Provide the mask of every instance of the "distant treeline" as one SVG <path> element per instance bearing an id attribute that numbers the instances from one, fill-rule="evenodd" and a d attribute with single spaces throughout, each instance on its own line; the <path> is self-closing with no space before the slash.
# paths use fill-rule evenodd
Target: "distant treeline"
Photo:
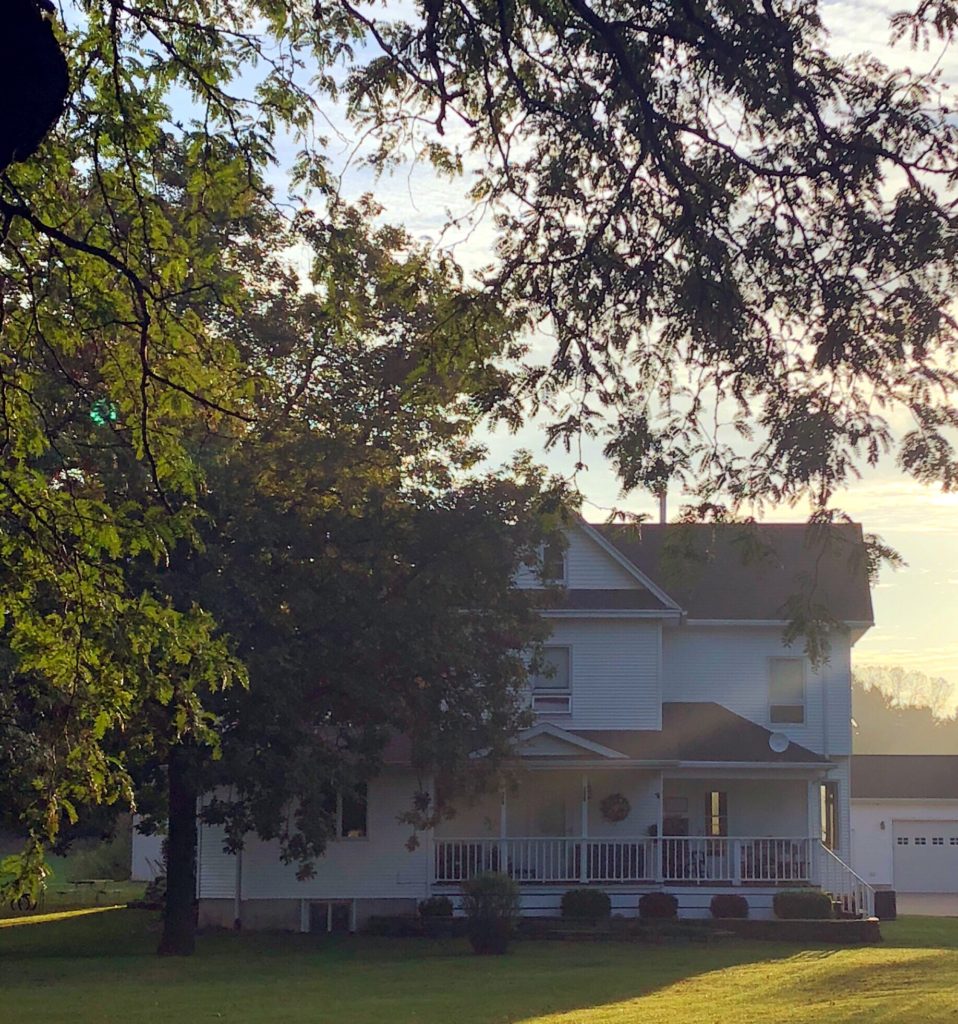
<path id="1" fill-rule="evenodd" d="M 954 714 L 954 687 L 945 680 L 898 667 L 870 666 L 855 671 L 853 678 L 852 703 L 854 752 L 864 754 L 958 754 L 958 718 Z"/>

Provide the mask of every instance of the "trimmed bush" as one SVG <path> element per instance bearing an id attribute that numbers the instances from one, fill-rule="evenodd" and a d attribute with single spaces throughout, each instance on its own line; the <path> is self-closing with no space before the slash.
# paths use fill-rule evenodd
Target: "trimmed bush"
<path id="1" fill-rule="evenodd" d="M 418 911 L 421 918 L 451 918 L 453 915 L 453 904 L 449 897 L 441 895 L 435 895 L 423 900 L 418 903 Z"/>
<path id="2" fill-rule="evenodd" d="M 747 899 L 743 895 L 727 893 L 729 894 L 715 894 L 710 901 L 710 912 L 714 918 L 736 918 L 743 919 L 748 917 L 749 908 Z"/>
<path id="3" fill-rule="evenodd" d="M 467 919 L 467 933 L 474 952 L 485 955 L 505 953 L 519 915 L 519 890 L 517 884 L 505 874 L 494 872 L 487 872 L 476 876 L 463 883 L 462 907 Z"/>
<path id="4" fill-rule="evenodd" d="M 586 888 L 579 888 L 566 891 L 561 898 L 561 916 L 566 919 L 573 919 L 594 921 L 607 920 L 611 915 L 611 901 L 607 893 L 601 890 Z"/>
<path id="5" fill-rule="evenodd" d="M 651 892 L 641 896 L 639 900 L 639 914 L 642 919 L 673 919 L 677 917 L 678 907 L 678 901 L 676 897 L 664 892 Z"/>
<path id="6" fill-rule="evenodd" d="M 825 893 L 819 890 L 797 890 L 784 890 L 776 893 L 773 899 L 773 908 L 777 918 L 789 920 L 799 919 L 814 920 L 828 919 L 832 917 L 832 903 L 830 897 Z"/>

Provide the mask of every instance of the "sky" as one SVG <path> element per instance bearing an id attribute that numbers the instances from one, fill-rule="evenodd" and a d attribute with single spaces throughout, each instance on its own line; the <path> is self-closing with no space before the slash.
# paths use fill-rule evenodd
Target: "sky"
<path id="1" fill-rule="evenodd" d="M 868 473 L 835 500 L 837 505 L 896 549 L 908 564 L 899 570 L 884 569 L 873 593 L 876 624 L 855 647 L 856 664 L 901 665 L 950 681 L 958 713 L 958 496 L 914 483 L 888 461 Z M 342 175 L 342 195 L 351 201 L 370 191 L 385 208 L 383 220 L 404 225 L 413 237 L 452 247 L 459 262 L 471 270 L 490 262 L 494 240 L 493 227 L 486 221 L 473 228 L 442 232 L 447 221 L 469 209 L 464 197 L 469 179 L 442 181 L 427 167 L 410 163 L 377 180 L 357 159 L 355 134 L 339 110 L 326 108 L 329 117 L 328 150 L 332 169 Z M 888 19 L 904 2 L 838 0 L 821 6 L 833 54 L 848 55 L 867 50 L 890 65 L 924 72 L 936 67 L 948 82 L 958 84 L 958 49 L 935 45 L 927 51 L 914 51 L 905 46 L 889 47 Z M 584 512 L 587 519 L 601 520 L 612 507 L 657 516 L 657 503 L 649 494 L 622 495 L 611 467 L 601 454 L 601 442 L 586 443 L 583 455 L 588 468 L 575 477 L 585 499 Z M 485 432 L 492 464 L 504 463 L 518 448 L 528 449 L 555 471 L 569 476 L 575 460 L 562 450 L 544 451 L 542 428 L 531 423 L 516 435 Z M 765 515 L 767 521 L 802 521 L 805 510 L 799 507 L 773 510 Z M 670 512 L 676 512 L 681 496 L 671 495 Z M 399 2 L 389 13 L 401 14 L 407 4 Z"/>

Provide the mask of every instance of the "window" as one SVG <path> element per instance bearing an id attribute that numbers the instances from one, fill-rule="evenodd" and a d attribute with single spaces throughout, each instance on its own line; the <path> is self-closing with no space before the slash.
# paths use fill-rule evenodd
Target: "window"
<path id="1" fill-rule="evenodd" d="M 950 845 L 954 846 L 958 846 L 958 837 L 951 837 L 949 840 Z"/>
<path id="2" fill-rule="evenodd" d="M 361 783 L 349 791 L 344 792 L 328 791 L 324 798 L 324 809 L 334 821 L 335 837 L 339 839 L 347 839 L 366 838 L 368 833 L 367 818 L 367 784 Z"/>
<path id="3" fill-rule="evenodd" d="M 553 540 L 543 546 L 542 555 L 542 580 L 547 583 L 566 582 L 566 549 L 564 543 L 558 540 Z"/>
<path id="4" fill-rule="evenodd" d="M 923 845 L 927 845 L 926 837 L 915 837 L 914 842 L 916 846 Z"/>
<path id="5" fill-rule="evenodd" d="M 567 714 L 571 712 L 571 648 L 563 646 L 545 646 L 542 651 L 540 671 L 530 673 L 533 709 L 540 714 Z"/>
<path id="6" fill-rule="evenodd" d="M 824 782 L 820 788 L 821 838 L 823 844 L 827 849 L 834 850 L 838 849 L 839 841 L 838 788 L 837 782 Z"/>
<path id="7" fill-rule="evenodd" d="M 940 845 L 938 846 L 944 845 L 944 841 L 943 837 L 932 837 L 932 845 Z"/>
<path id="8" fill-rule="evenodd" d="M 718 791 L 711 791 L 706 793 L 705 810 L 705 821 L 706 835 L 710 837 L 723 837 L 728 835 L 727 806 L 727 793 Z"/>
<path id="9" fill-rule="evenodd" d="M 909 845 L 909 837 L 897 837 L 897 844 L 900 845 L 905 846 Z"/>
<path id="10" fill-rule="evenodd" d="M 805 720 L 805 669 L 804 658 L 771 658 L 769 667 L 770 715 L 770 722 L 776 724 L 803 724 Z"/>
<path id="11" fill-rule="evenodd" d="M 339 834 L 341 838 L 365 838 L 367 834 L 367 786 L 364 782 L 351 790 L 340 795 Z"/>

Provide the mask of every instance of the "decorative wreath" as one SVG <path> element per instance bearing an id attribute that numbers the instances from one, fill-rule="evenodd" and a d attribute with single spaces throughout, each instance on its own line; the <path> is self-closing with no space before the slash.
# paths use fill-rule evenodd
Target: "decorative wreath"
<path id="1" fill-rule="evenodd" d="M 622 793 L 613 793 L 604 798 L 600 803 L 599 807 L 603 817 L 608 821 L 613 823 L 622 821 L 627 818 L 631 810 L 631 806 L 627 798 Z"/>

